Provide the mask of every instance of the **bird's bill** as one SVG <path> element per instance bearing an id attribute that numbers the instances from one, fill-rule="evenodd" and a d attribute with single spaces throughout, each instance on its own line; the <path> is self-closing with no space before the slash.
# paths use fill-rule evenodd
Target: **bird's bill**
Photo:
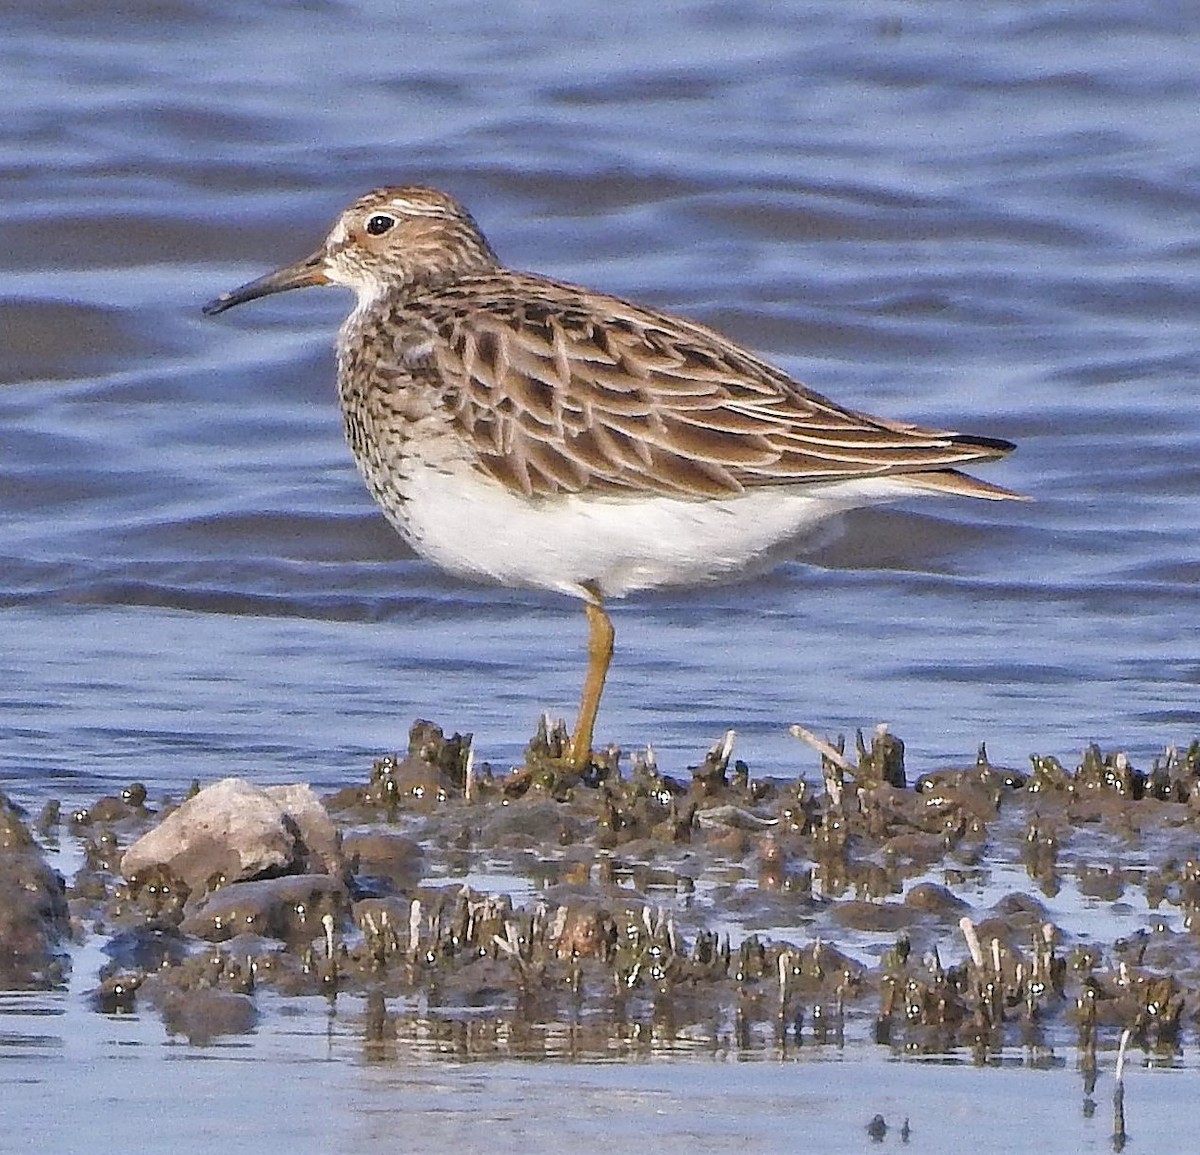
<path id="1" fill-rule="evenodd" d="M 292 289 L 331 283 L 324 270 L 325 254 L 323 250 L 319 250 L 304 259 L 265 275 L 219 296 L 203 306 L 203 313 L 211 316 L 252 300 Z"/>

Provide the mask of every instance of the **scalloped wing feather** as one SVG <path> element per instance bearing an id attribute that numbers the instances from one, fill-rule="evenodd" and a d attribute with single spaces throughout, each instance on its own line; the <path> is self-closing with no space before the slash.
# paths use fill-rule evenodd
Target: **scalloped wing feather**
<path id="1" fill-rule="evenodd" d="M 755 487 L 922 473 L 1002 457 L 1011 445 L 872 417 L 835 405 L 706 327 L 543 278 L 506 272 L 499 277 L 471 276 L 439 289 L 429 288 L 403 304 L 428 315 L 442 339 L 434 344 L 438 373 L 451 387 L 454 422 L 475 448 L 478 468 L 513 491 L 534 498 L 566 493 L 643 491 L 688 498 L 725 497 Z M 947 484 L 943 473 L 926 487 L 976 494 L 974 489 Z M 978 483 L 990 498 L 1010 492 Z"/>

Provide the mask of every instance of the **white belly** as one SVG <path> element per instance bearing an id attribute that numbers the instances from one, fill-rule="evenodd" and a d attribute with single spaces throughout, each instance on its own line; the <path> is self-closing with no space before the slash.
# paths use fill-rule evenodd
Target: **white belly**
<path id="1" fill-rule="evenodd" d="M 729 499 L 689 501 L 657 496 L 636 499 L 571 496 L 533 501 L 516 496 L 489 479 L 415 465 L 405 480 L 403 513 L 392 520 L 417 553 L 456 575 L 512 586 L 549 589 L 584 597 L 589 586 L 605 597 L 619 597 L 634 591 L 715 582 L 769 567 L 828 519 L 852 508 L 913 496 L 918 492 L 898 479 L 857 480 L 816 487 L 762 487 Z"/>

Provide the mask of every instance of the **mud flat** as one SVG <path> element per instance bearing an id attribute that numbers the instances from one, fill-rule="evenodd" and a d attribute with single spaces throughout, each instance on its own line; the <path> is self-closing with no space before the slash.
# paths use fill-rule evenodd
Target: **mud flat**
<path id="1" fill-rule="evenodd" d="M 89 985 L 91 1005 L 105 1015 L 154 1010 L 172 1035 L 199 1045 L 258 1029 L 282 996 L 357 1000 L 366 1045 L 481 1058 L 773 1053 L 833 1042 L 927 1057 L 968 1053 L 980 1064 L 1018 1049 L 1035 1063 L 1075 1048 L 1084 1075 L 1127 1033 L 1130 1047 L 1169 1062 L 1194 1038 L 1200 1006 L 1200 955 L 1192 929 L 1200 902 L 1200 745 L 1166 751 L 1151 767 L 1133 768 L 1122 755 L 1089 748 L 1073 768 L 1036 755 L 1024 769 L 993 766 L 982 748 L 973 764 L 909 775 L 901 740 L 880 728 L 848 754 L 811 736 L 814 782 L 761 779 L 736 758 L 732 734 L 719 741 L 685 777 L 661 774 L 648 752 L 625 759 L 613 750 L 584 776 L 561 768 L 561 732 L 539 732 L 522 767 L 502 773 L 475 761 L 470 740 L 418 721 L 406 752 L 378 759 L 363 782 L 321 799 L 304 784 L 264 788 L 226 779 L 172 801 L 138 784 L 61 819 L 49 806 L 39 825 L 80 841 L 84 863 L 62 894 L 15 809 L 5 810 L 9 847 L 29 885 L 0 890 L 0 919 L 21 928 L 24 985 L 62 982 L 68 905 L 73 938 L 101 943 L 106 961 Z"/>
<path id="2" fill-rule="evenodd" d="M 234 778 L 201 784 L 172 799 L 139 782 L 68 814 L 52 801 L 35 817 L 4 801 L 0 917 L 5 942 L 0 1047 L 0 1075 L 21 1084 L 6 1113 L 7 1136 L 18 1148 L 90 1151 L 140 1143 L 149 1110 L 174 1151 L 208 1151 L 215 1127 L 236 1138 L 264 1126 L 286 1150 L 327 1150 L 355 1135 L 355 1149 L 445 1150 L 641 1149 L 734 1151 L 855 1150 L 877 1142 L 950 1149 L 969 1133 L 975 1151 L 1041 1151 L 1050 1132 L 1078 1150 L 1124 1144 L 1115 1073 L 1119 1047 L 1139 1070 L 1184 1075 L 1194 1065 L 1200 986 L 1194 923 L 1200 902 L 1200 744 L 1168 749 L 1147 768 L 1092 747 L 1069 765 L 1038 755 L 1022 768 L 994 766 L 982 748 L 966 765 L 907 768 L 902 741 L 881 728 L 843 748 L 801 730 L 812 779 L 763 779 L 737 759 L 733 735 L 725 735 L 682 776 L 661 773 L 651 753 L 607 753 L 583 776 L 563 769 L 561 732 L 541 730 L 519 769 L 499 771 L 476 758 L 469 739 L 418 721 L 406 751 L 379 758 L 358 783 L 321 797 L 303 782 L 264 787 Z M 1178 1082 L 1136 1081 L 1132 1135 L 1167 1151 L 1190 1100 Z M 183 1054 L 227 1059 L 219 1117 L 208 1107 L 209 1082 L 169 1059 Z M 138 1105 L 96 1114 L 97 1101 Z"/>

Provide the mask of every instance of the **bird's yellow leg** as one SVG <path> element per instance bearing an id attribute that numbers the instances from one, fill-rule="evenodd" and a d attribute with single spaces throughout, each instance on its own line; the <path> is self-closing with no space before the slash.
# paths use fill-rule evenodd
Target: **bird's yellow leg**
<path id="1" fill-rule="evenodd" d="M 566 755 L 566 761 L 575 769 L 586 770 L 591 760 L 594 727 L 613 651 L 615 631 L 599 597 L 585 601 L 584 606 L 589 628 L 588 647 L 588 668 L 583 687 L 578 717 Z"/>

